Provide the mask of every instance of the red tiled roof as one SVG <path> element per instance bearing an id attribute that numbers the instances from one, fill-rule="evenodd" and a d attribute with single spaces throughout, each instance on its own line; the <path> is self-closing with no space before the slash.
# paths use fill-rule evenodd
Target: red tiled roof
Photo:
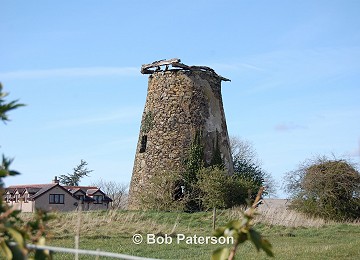
<path id="1" fill-rule="evenodd" d="M 43 188 L 45 186 L 54 185 L 52 184 L 27 184 L 23 185 L 12 185 L 6 188 L 9 189 L 13 189 L 17 188 L 15 189 L 22 188 Z"/>
<path id="2" fill-rule="evenodd" d="M 97 187 L 93 186 L 63 186 L 64 188 L 69 189 L 78 189 L 76 188 L 83 189 L 98 189 Z"/>
<path id="3" fill-rule="evenodd" d="M 40 192 L 42 193 L 46 191 L 56 185 L 57 184 L 32 184 L 28 185 L 12 185 L 6 188 L 5 190 L 11 192 L 9 193 L 14 193 L 16 189 L 21 194 L 27 190 L 29 194 L 33 194 L 33 196 L 38 196 Z"/>
<path id="4" fill-rule="evenodd" d="M 62 188 L 66 191 L 73 195 L 76 192 L 81 190 L 85 195 L 87 197 L 92 195 L 98 191 L 100 191 L 104 196 L 104 200 L 107 201 L 112 201 L 112 199 L 107 196 L 106 195 L 102 190 L 95 186 L 63 186 L 57 183 L 52 183 L 50 184 L 38 184 L 16 185 L 12 185 L 6 188 L 5 190 L 11 192 L 9 193 L 14 193 L 16 189 L 17 190 L 22 192 L 21 193 L 25 191 L 25 188 L 27 190 L 30 195 L 31 193 L 30 199 L 36 198 L 37 197 L 54 187 L 58 185 L 58 186 Z"/>

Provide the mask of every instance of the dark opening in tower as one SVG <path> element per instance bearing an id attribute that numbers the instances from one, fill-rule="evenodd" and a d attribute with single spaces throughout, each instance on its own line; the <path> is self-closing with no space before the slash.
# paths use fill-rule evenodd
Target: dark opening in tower
<path id="1" fill-rule="evenodd" d="M 147 139 L 147 135 L 143 135 L 141 141 L 140 151 L 138 152 L 143 153 L 146 151 Z"/>

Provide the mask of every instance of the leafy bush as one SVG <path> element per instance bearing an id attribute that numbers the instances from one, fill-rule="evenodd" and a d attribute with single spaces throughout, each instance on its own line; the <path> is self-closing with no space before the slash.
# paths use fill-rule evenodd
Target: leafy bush
<path id="1" fill-rule="evenodd" d="M 184 210 L 188 212 L 193 212 L 215 208 L 230 208 L 234 206 L 246 205 L 248 198 L 254 199 L 259 189 L 264 183 L 265 174 L 258 164 L 253 152 L 240 148 L 234 152 L 235 156 L 234 165 L 235 173 L 231 176 L 224 167 L 217 139 L 214 142 L 214 147 L 212 163 L 206 166 L 203 157 L 203 147 L 201 143 L 201 136 L 200 131 L 197 131 L 188 152 L 186 160 L 184 162 L 185 168 L 184 172 L 179 173 L 171 172 L 160 172 L 150 178 L 150 183 L 142 190 L 141 199 L 142 208 L 168 211 L 177 210 Z M 251 159 L 244 156 L 251 154 Z"/>
<path id="2" fill-rule="evenodd" d="M 205 210 L 212 208 L 230 208 L 235 206 L 246 205 L 247 201 L 246 200 L 252 192 L 252 191 L 258 187 L 250 180 L 246 180 L 236 175 L 231 176 L 227 174 L 226 170 L 216 167 L 209 167 L 207 168 L 202 168 L 198 173 L 198 179 L 197 186 L 200 191 L 199 193 L 202 209 Z"/>
<path id="3" fill-rule="evenodd" d="M 231 176 L 231 180 L 227 188 L 228 189 L 227 202 L 227 208 L 230 208 L 236 206 L 247 205 L 248 199 L 250 198 L 255 199 L 251 196 L 253 195 L 253 191 L 260 187 L 257 186 L 250 180 L 243 179 L 236 175 L 232 175 L 234 176 Z"/>
<path id="4" fill-rule="evenodd" d="M 360 174 L 350 162 L 342 159 L 337 159 L 331 160 L 325 157 L 318 157 L 320 158 L 311 159 L 304 162 L 297 169 L 286 174 L 286 190 L 291 196 L 292 200 L 291 207 L 297 210 L 310 215 L 321 217 L 325 219 L 341 220 L 348 219 L 355 219 L 360 217 Z"/>
<path id="5" fill-rule="evenodd" d="M 201 195 L 200 198 L 202 205 L 203 209 L 216 208 L 227 208 L 227 196 L 229 192 L 228 188 L 231 184 L 231 177 L 226 174 L 223 169 L 208 167 L 210 168 L 205 168 L 201 169 L 198 173 L 198 180 L 197 185 Z"/>
<path id="6" fill-rule="evenodd" d="M 140 202 L 142 206 L 141 209 L 164 211 L 180 211 L 184 210 L 187 201 L 187 197 L 182 196 L 182 177 L 180 173 L 174 172 L 160 172 L 160 173 L 152 177 L 150 183 L 144 186 L 140 194 Z"/>
<path id="7" fill-rule="evenodd" d="M 239 159 L 235 161 L 234 162 L 234 174 L 238 176 L 237 177 L 249 182 L 253 183 L 253 188 L 251 191 L 252 196 L 256 195 L 257 191 L 260 187 L 264 186 L 264 177 L 265 173 L 263 171 L 259 166 L 249 162 L 243 159 Z"/>

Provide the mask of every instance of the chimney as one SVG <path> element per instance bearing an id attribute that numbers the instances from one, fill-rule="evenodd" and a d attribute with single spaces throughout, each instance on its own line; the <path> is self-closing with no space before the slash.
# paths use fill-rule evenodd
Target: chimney
<path id="1" fill-rule="evenodd" d="M 53 181 L 52 179 L 52 183 L 56 184 L 54 183 L 58 184 L 59 183 L 59 179 L 58 181 L 57 176 L 55 176 Z"/>

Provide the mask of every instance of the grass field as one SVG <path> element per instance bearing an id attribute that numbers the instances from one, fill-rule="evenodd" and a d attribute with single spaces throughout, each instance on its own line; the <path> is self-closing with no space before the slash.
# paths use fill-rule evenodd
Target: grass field
<path id="1" fill-rule="evenodd" d="M 115 211 L 107 212 L 82 212 L 79 217 L 79 213 L 58 213 L 56 219 L 49 224 L 53 237 L 48 241 L 48 245 L 74 248 L 74 239 L 80 218 L 80 243 L 79 248 L 112 252 L 147 257 L 165 259 L 210 259 L 211 252 L 220 246 L 209 244 L 187 244 L 183 241 L 177 243 L 176 234 L 183 234 L 187 236 L 210 236 L 212 232 L 212 212 L 187 213 L 165 212 Z M 292 222 L 286 221 L 286 213 L 277 211 L 273 214 L 263 211 L 259 218 L 261 222 L 255 223 L 255 228 L 268 238 L 272 244 L 276 259 L 360 259 L 360 225 L 356 223 L 331 223 L 325 224 L 317 220 L 309 221 L 303 216 L 294 217 L 294 212 L 288 212 L 288 218 L 294 219 Z M 171 244 L 147 244 L 146 241 L 138 245 L 133 243 L 132 238 L 134 234 L 140 234 L 145 237 L 147 233 L 161 236 L 172 234 L 173 240 Z M 257 253 L 253 245 L 247 242 L 239 247 L 237 254 L 237 259 L 268 259 L 264 252 Z M 239 209 L 218 211 L 217 220 L 217 226 L 221 226 L 233 219 L 241 216 Z M 74 255 L 57 253 L 54 259 L 74 259 Z M 276 218 L 277 214 L 287 226 L 276 225 L 272 224 Z M 95 256 L 80 256 L 80 259 L 95 259 Z"/>

